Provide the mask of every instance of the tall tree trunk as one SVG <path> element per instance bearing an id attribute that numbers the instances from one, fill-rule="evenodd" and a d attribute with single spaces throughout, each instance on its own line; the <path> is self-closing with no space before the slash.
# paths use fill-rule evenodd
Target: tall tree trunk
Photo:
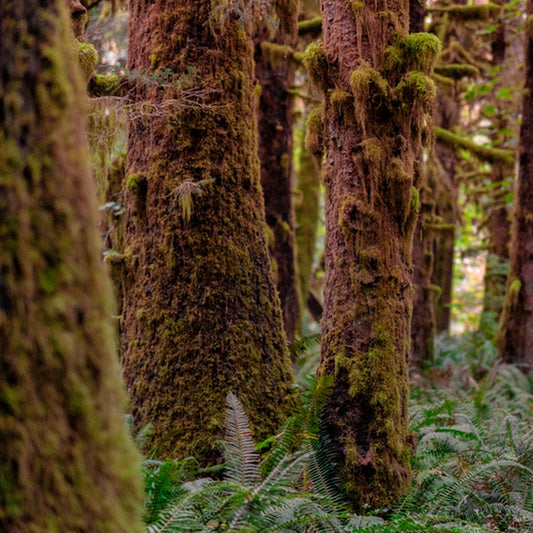
<path id="1" fill-rule="evenodd" d="M 295 209 L 297 253 L 300 295 L 302 307 L 306 305 L 308 298 L 309 284 L 315 255 L 318 224 L 320 213 L 320 173 L 318 160 L 305 148 L 305 129 L 302 124 L 295 139 L 298 146 L 298 158 L 295 171 L 297 198 Z"/>
<path id="2" fill-rule="evenodd" d="M 433 252 L 435 237 L 428 225 L 434 219 L 435 205 L 431 187 L 435 177 L 434 172 L 430 172 L 427 165 L 423 172 L 423 183 L 420 189 L 420 199 L 421 207 L 414 235 L 413 246 L 413 283 L 415 292 L 411 325 L 411 340 L 410 361 L 413 366 L 417 366 L 432 359 L 435 331 L 434 292 L 431 280 L 434 259 Z M 424 0 L 410 0 L 409 33 L 423 32 L 426 12 Z M 428 158 L 434 170 L 434 152 L 431 146 Z M 419 165 L 423 168 L 423 152 L 418 153 Z"/>
<path id="3" fill-rule="evenodd" d="M 435 88 L 429 76 L 440 47 L 438 38 L 427 34 L 408 34 L 408 1 L 365 3 L 330 0 L 322 2 L 324 45 L 311 45 L 306 52 L 306 63 L 315 82 L 325 93 L 326 162 L 324 168 L 326 191 L 326 262 L 322 350 L 319 374 L 334 376 L 334 388 L 326 409 L 325 425 L 338 455 L 338 468 L 350 502 L 358 511 L 366 504 L 380 509 L 396 502 L 409 488 L 410 478 L 407 415 L 408 384 L 407 365 L 413 292 L 411 284 L 411 259 L 413 234 L 420 206 L 418 190 L 421 180 L 421 170 L 417 156 L 421 152 L 422 138 L 430 134 L 427 124 L 431 117 Z"/>
<path id="4" fill-rule="evenodd" d="M 511 227 L 509 213 L 504 198 L 505 190 L 500 197 L 496 196 L 488 216 L 489 242 L 489 247 L 484 279 L 483 309 L 480 321 L 479 329 L 482 334 L 490 339 L 495 340 L 497 329 L 505 297 L 505 290 L 509 266 L 509 246 Z M 506 26 L 503 20 L 493 34 L 493 40 L 491 45 L 493 66 L 504 73 L 506 52 Z M 490 178 L 494 188 L 494 194 L 502 189 L 501 185 L 506 177 L 513 169 L 502 163 L 493 163 Z M 494 140 L 498 141 L 501 136 L 499 132 L 508 126 L 508 122 L 504 115 L 506 110 L 499 109 L 495 118 L 496 132 Z M 495 84 L 495 91 L 500 86 L 501 82 Z M 502 79 L 506 78 L 505 74 Z"/>
<path id="5" fill-rule="evenodd" d="M 196 456 L 202 463 L 219 461 L 220 453 L 216 443 L 222 436 L 225 395 L 231 390 L 239 397 L 251 418 L 256 437 L 263 438 L 274 432 L 287 414 L 292 402 L 290 361 L 287 354 L 279 300 L 272 280 L 265 235 L 265 219 L 258 161 L 255 107 L 253 44 L 245 27 L 251 13 L 240 14 L 229 4 L 208 0 L 167 3 L 163 0 L 137 0 L 131 3 L 129 70 L 150 74 L 137 86 L 136 107 L 130 128 L 127 168 L 127 221 L 122 345 L 124 370 L 130 391 L 135 419 L 138 425 L 153 424 L 153 440 L 149 449 L 158 456 Z"/>
<path id="6" fill-rule="evenodd" d="M 110 289 L 101 261 L 97 222 L 96 196 L 90 173 L 83 118 L 85 99 L 64 1 L 22 0 L 0 3 L 0 225 L 0 530 L 7 533 L 64 531 L 105 532 L 141 531 L 141 506 L 140 461 L 129 439 L 123 419 L 124 397 L 115 350 L 111 320 Z"/>
<path id="7" fill-rule="evenodd" d="M 523 111 L 520 131 L 519 154 L 519 171 L 515 213 L 512 234 L 510 269 L 504 306 L 501 319 L 498 343 L 499 353 L 504 361 L 518 364 L 525 372 L 529 372 L 533 366 L 533 297 L 533 225 L 531 221 L 533 217 L 533 25 L 531 21 L 533 16 L 533 0 L 527 0 L 527 21 L 525 35 L 525 89 L 523 93 Z"/>
<path id="8" fill-rule="evenodd" d="M 296 43 L 298 7 L 296 0 L 285 0 L 277 3 L 280 24 L 271 39 L 272 30 L 264 23 L 255 35 L 255 72 L 260 91 L 258 119 L 259 129 L 259 157 L 261 165 L 261 183 L 264 191 L 266 220 L 271 232 L 270 252 L 273 264 L 276 284 L 281 301 L 285 330 L 288 340 L 294 340 L 296 332 L 300 329 L 301 314 L 296 266 L 296 254 L 294 224 L 292 179 L 292 163 L 293 99 L 290 91 L 294 83 L 295 70 L 292 58 L 292 48 Z"/>

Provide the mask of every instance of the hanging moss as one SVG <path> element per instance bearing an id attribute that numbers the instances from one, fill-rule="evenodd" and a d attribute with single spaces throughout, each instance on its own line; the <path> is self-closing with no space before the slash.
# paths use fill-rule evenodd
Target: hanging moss
<path id="1" fill-rule="evenodd" d="M 320 40 L 309 44 L 305 51 L 303 61 L 305 67 L 313 83 L 320 88 L 324 88 L 327 81 L 328 65 L 323 43 Z"/>
<path id="2" fill-rule="evenodd" d="M 320 159 L 322 156 L 324 149 L 324 127 L 323 116 L 324 110 L 323 106 L 313 108 L 309 115 L 306 126 L 306 132 L 305 145 L 308 151 L 312 153 L 316 157 Z"/>
<path id="3" fill-rule="evenodd" d="M 97 52 L 93 45 L 86 43 L 75 41 L 77 55 L 81 68 L 86 80 L 88 81 L 93 73 L 99 60 Z"/>
<path id="4" fill-rule="evenodd" d="M 399 40 L 398 45 L 402 51 L 404 67 L 406 71 L 420 71 L 428 75 L 432 73 L 433 67 L 442 47 L 440 40 L 435 35 L 427 33 L 413 33 L 404 38 Z"/>
<path id="5" fill-rule="evenodd" d="M 412 104 L 420 106 L 423 111 L 427 113 L 431 110 L 436 93 L 435 86 L 431 78 L 419 71 L 411 71 L 401 81 L 396 88 L 396 93 L 400 100 L 408 105 Z"/>

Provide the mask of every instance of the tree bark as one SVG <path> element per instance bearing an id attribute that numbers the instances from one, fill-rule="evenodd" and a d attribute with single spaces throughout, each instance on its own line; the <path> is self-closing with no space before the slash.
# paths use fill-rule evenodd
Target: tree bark
<path id="1" fill-rule="evenodd" d="M 298 8 L 296 0 L 286 0 L 278 3 L 279 26 L 271 39 L 270 35 L 272 31 L 266 24 L 262 24 L 254 37 L 255 47 L 255 73 L 260 93 L 258 112 L 259 136 L 259 157 L 261 165 L 261 182 L 264 192 L 266 220 L 270 230 L 270 251 L 276 285 L 280 298 L 287 340 L 292 341 L 300 328 L 301 314 L 296 266 L 296 251 L 292 183 L 292 165 L 293 99 L 290 91 L 294 83 L 295 69 L 292 59 L 292 49 L 297 37 L 297 24 Z"/>
<path id="2" fill-rule="evenodd" d="M 276 431 L 292 405 L 291 372 L 284 334 L 280 304 L 272 278 L 265 236 L 265 219 L 258 158 L 255 107 L 253 44 L 246 26 L 250 13 L 240 14 L 229 5 L 208 0 L 178 2 L 139 0 L 131 3 L 129 70 L 143 74 L 147 79 L 138 85 L 135 109 L 130 126 L 126 184 L 127 207 L 122 359 L 137 426 L 154 425 L 150 452 L 159 457 L 184 457 L 193 455 L 203 463 L 215 463 L 221 458 L 217 442 L 223 435 L 224 403 L 226 394 L 233 390 L 249 413 L 256 438 L 262 439 Z"/>
<path id="3" fill-rule="evenodd" d="M 527 0 L 527 21 L 525 35 L 525 83 L 523 95 L 523 108 L 519 146 L 519 171 L 516 198 L 516 208 L 512 233 L 510 271 L 500 326 L 498 345 L 500 356 L 504 361 L 519 365 L 526 372 L 530 372 L 533 365 L 533 353 L 531 349 L 533 345 L 533 223 L 533 162 L 533 0 Z"/>
<path id="4" fill-rule="evenodd" d="M 484 283 L 483 309 L 480 320 L 479 330 L 485 337 L 496 340 L 497 329 L 505 298 L 505 290 L 509 267 L 509 246 L 511 231 L 511 225 L 509 211 L 503 198 L 505 192 L 498 197 L 497 191 L 502 189 L 501 185 L 508 174 L 513 171 L 512 166 L 501 163 L 493 163 L 491 170 L 490 179 L 494 187 L 494 202 L 488 214 L 489 247 L 485 270 Z M 506 41 L 506 26 L 504 20 L 494 32 L 491 45 L 493 66 L 505 74 Z M 504 117 L 506 110 L 500 108 L 494 120 L 496 128 L 495 141 L 500 140 L 500 131 L 508 126 L 508 120 Z M 503 82 L 495 83 L 496 91 Z M 504 74 L 501 79 L 507 78 Z"/>
<path id="5" fill-rule="evenodd" d="M 315 82 L 325 92 L 326 159 L 324 169 L 326 192 L 326 215 L 325 282 L 322 350 L 319 374 L 334 376 L 334 388 L 326 409 L 325 426 L 337 453 L 337 464 L 349 501 L 357 511 L 364 507 L 381 508 L 394 504 L 409 488 L 410 478 L 407 415 L 408 384 L 407 367 L 413 294 L 411 283 L 412 267 L 411 259 L 413 234 L 420 207 L 418 189 L 421 183 L 421 170 L 418 158 L 432 113 L 434 86 L 429 76 L 439 48 L 438 39 L 427 34 L 408 34 L 409 2 L 401 0 L 385 3 L 350 3 L 340 0 L 324 0 L 322 4 L 324 45 L 311 45 L 306 51 L 306 63 Z"/>
<path id="6" fill-rule="evenodd" d="M 140 461 L 128 436 L 123 419 L 124 401 L 111 321 L 111 290 L 101 261 L 97 222 L 96 195 L 91 178 L 84 128 L 84 94 L 64 1 L 21 0 L 0 3 L 0 214 L 0 487 L 0 530 L 7 533 L 64 531 L 107 532 L 142 531 Z"/>

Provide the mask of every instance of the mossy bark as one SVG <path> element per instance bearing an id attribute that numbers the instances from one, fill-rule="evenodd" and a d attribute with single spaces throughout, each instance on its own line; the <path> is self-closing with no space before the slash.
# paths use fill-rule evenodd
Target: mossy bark
<path id="1" fill-rule="evenodd" d="M 296 141 L 298 158 L 295 168 L 297 199 L 295 208 L 297 255 L 300 295 L 300 299 L 302 307 L 307 304 L 309 285 L 315 254 L 317 233 L 320 207 L 321 187 L 319 164 L 317 160 L 304 146 L 305 132 L 303 125 L 297 129 Z"/>
<path id="2" fill-rule="evenodd" d="M 407 418 L 408 381 L 407 366 L 413 293 L 411 283 L 413 234 L 420 207 L 418 188 L 421 183 L 420 153 L 424 138 L 430 135 L 434 88 L 429 76 L 440 47 L 438 39 L 427 34 L 408 34 L 408 1 L 378 2 L 347 2 L 339 0 L 322 2 L 324 45 L 309 47 L 306 62 L 317 86 L 325 90 L 326 159 L 324 169 L 326 192 L 326 232 L 323 342 L 319 373 L 334 376 L 334 387 L 325 412 L 325 426 L 337 453 L 338 470 L 353 509 L 389 507 L 410 488 L 410 475 Z"/>
<path id="3" fill-rule="evenodd" d="M 498 342 L 499 354 L 504 361 L 517 364 L 526 372 L 530 372 L 533 367 L 533 305 L 533 183 L 533 173 L 533 32 L 529 31 L 530 25 L 525 35 L 525 78 L 522 119 L 520 130 L 519 153 L 519 171 L 515 213 L 512 234 L 510 271 L 500 327 Z M 528 0 L 526 10 L 529 21 L 533 16 L 533 0 Z"/>
<path id="4" fill-rule="evenodd" d="M 275 432 L 292 405 L 290 361 L 287 352 L 279 300 L 272 278 L 265 233 L 266 226 L 257 152 L 256 94 L 253 85 L 253 45 L 244 19 L 227 5 L 206 0 L 181 2 L 170 7 L 163 1 L 137 0 L 131 4 L 129 70 L 150 73 L 151 83 L 139 85 L 135 96 L 139 112 L 131 120 L 126 175 L 127 228 L 125 242 L 125 278 L 123 315 L 122 360 L 137 426 L 154 425 L 150 452 L 159 457 L 196 456 L 203 464 L 216 462 L 221 458 L 217 442 L 223 435 L 224 403 L 227 392 L 233 390 L 249 413 L 256 438 L 261 439 Z"/>
<path id="5" fill-rule="evenodd" d="M 290 51 L 296 40 L 298 8 L 296 0 L 283 0 L 276 3 L 277 10 L 280 21 L 278 28 L 274 33 L 266 24 L 261 24 L 254 37 L 255 47 L 255 70 L 256 80 L 260 87 L 260 95 L 258 109 L 259 141 L 259 156 L 261 168 L 261 182 L 264 194 L 266 220 L 271 233 L 270 251 L 275 269 L 275 280 L 281 303 L 286 334 L 289 341 L 293 341 L 301 325 L 301 309 L 298 288 L 298 279 L 296 267 L 296 252 L 292 182 L 292 162 L 293 98 L 290 92 L 294 82 L 295 70 Z M 272 54 L 272 44 L 277 48 L 286 47 L 286 54 Z"/>
<path id="6" fill-rule="evenodd" d="M 123 422 L 124 398 L 111 324 L 110 287 L 101 261 L 97 221 L 96 196 L 90 173 L 84 127 L 84 94 L 64 1 L 23 0 L 0 3 L 0 237 L 0 530 L 4 532 L 142 532 L 140 462 Z"/>

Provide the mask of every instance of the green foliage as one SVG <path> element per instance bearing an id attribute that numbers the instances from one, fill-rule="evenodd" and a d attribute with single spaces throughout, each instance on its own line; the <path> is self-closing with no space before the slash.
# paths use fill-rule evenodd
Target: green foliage
<path id="1" fill-rule="evenodd" d="M 149 533 L 168 531 L 307 531 L 311 528 L 320 531 L 341 531 L 342 510 L 334 503 L 340 499 L 334 478 L 327 469 L 327 446 L 318 436 L 318 416 L 330 386 L 325 382 L 318 382 L 315 388 L 302 394 L 302 405 L 286 424 L 260 466 L 259 457 L 252 440 L 247 416 L 233 393 L 228 394 L 226 405 L 226 433 L 223 445 L 225 464 L 224 480 L 220 481 L 205 478 L 185 482 L 184 463 L 169 462 L 159 463 L 154 471 L 148 470 L 147 481 L 148 502 L 146 519 Z M 300 442 L 304 445 L 295 448 Z"/>

